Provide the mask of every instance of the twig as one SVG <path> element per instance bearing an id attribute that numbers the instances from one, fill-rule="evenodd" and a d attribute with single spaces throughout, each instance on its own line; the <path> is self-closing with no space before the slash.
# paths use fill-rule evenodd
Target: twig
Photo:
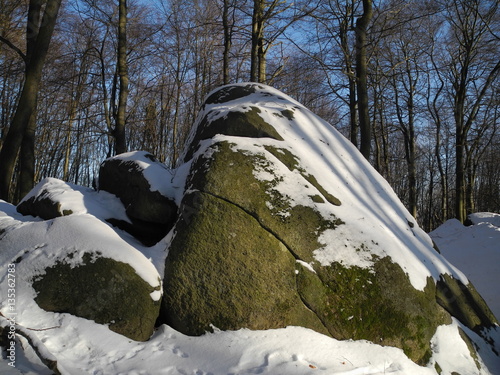
<path id="1" fill-rule="evenodd" d="M 58 328 L 61 328 L 61 326 L 52 326 L 54 327 L 42 328 L 38 328 L 22 327 L 25 329 L 33 331 L 45 331 Z M 7 317 L 1 312 L 0 311 L 0 316 L 10 321 L 14 321 L 12 319 Z M 18 324 L 16 323 L 15 323 L 16 325 Z"/>
<path id="2" fill-rule="evenodd" d="M 29 344 L 43 363 L 56 375 L 64 375 L 59 369 L 57 363 L 57 358 L 51 353 L 37 336 L 29 331 L 41 331 L 47 329 L 32 329 L 21 326 L 11 319 L 7 318 L 0 312 L 1 317 L 4 318 L 1 320 L 7 320 L 9 325 L 13 322 L 15 327 L 15 333 L 23 337 L 27 340 Z M 3 325 L 2 323 L 3 329 L 8 329 Z M 57 328 L 56 326 L 51 328 Z"/>

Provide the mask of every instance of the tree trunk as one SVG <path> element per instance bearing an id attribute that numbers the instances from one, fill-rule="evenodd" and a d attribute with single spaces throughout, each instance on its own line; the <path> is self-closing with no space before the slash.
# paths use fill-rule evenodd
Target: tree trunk
<path id="1" fill-rule="evenodd" d="M 349 77 L 349 102 L 350 124 L 350 139 L 353 144 L 358 148 L 358 136 L 359 130 L 357 118 L 357 111 L 356 88 L 356 81 Z"/>
<path id="2" fill-rule="evenodd" d="M 36 106 L 31 116 L 22 140 L 19 158 L 19 178 L 17 183 L 16 192 L 14 199 L 15 204 L 19 201 L 30 192 L 34 185 L 35 179 L 35 142 L 36 120 Z"/>
<path id="3" fill-rule="evenodd" d="M 232 44 L 232 25 L 229 20 L 229 0 L 224 0 L 223 7 L 223 12 L 222 19 L 224 34 L 224 39 L 223 62 L 223 85 L 229 84 L 229 56 Z"/>
<path id="4" fill-rule="evenodd" d="M 396 111 L 400 129 L 403 135 L 405 151 L 405 160 L 407 165 L 408 181 L 408 210 L 414 218 L 417 218 L 417 205 L 416 172 L 415 149 L 414 109 L 413 79 L 409 70 L 407 72 L 409 81 L 408 88 L 408 98 L 407 103 L 408 111 L 407 115 L 408 119 L 406 124 L 403 115 L 403 109 L 401 106 L 396 82 L 394 81 L 395 99 Z"/>
<path id="5" fill-rule="evenodd" d="M 358 103 L 359 125 L 361 137 L 360 142 L 360 150 L 363 156 L 369 161 L 371 150 L 371 126 L 369 118 L 369 107 L 367 83 L 367 56 L 366 52 L 367 34 L 367 28 L 373 13 L 372 4 L 372 0 L 363 0 L 363 15 L 356 20 L 356 67 Z"/>
<path id="6" fill-rule="evenodd" d="M 127 151 L 125 131 L 126 114 L 126 110 L 128 94 L 128 86 L 129 82 L 127 60 L 127 36 L 126 32 L 127 18 L 127 5 L 126 0 L 119 0 L 119 7 L 118 38 L 117 63 L 117 70 L 119 78 L 119 86 L 118 105 L 114 130 L 115 144 L 115 154 L 120 154 Z"/>
<path id="7" fill-rule="evenodd" d="M 33 48 L 31 57 L 26 67 L 25 80 L 17 108 L 9 130 L 5 138 L 2 149 L 0 153 L 0 198 L 9 201 L 12 199 L 10 190 L 11 182 L 16 162 L 21 146 L 23 138 L 29 125 L 30 118 L 35 111 L 38 89 L 42 74 L 42 70 L 48 50 L 55 25 L 61 1 L 62 0 L 48 0 L 45 9 L 44 14 L 38 34 Z"/>
<path id="8" fill-rule="evenodd" d="M 37 98 L 35 98 L 35 107 L 30 117 L 28 126 L 23 137 L 19 157 L 19 178 L 17 184 L 14 202 L 18 202 L 33 188 L 35 179 L 35 142 L 36 120 L 36 108 Z M 43 2 L 42 0 L 31 0 L 29 5 L 28 14 L 28 19 L 26 31 L 26 68 L 33 54 L 37 36 L 39 35 L 41 13 Z"/>
<path id="9" fill-rule="evenodd" d="M 70 160 L 72 145 L 71 140 L 73 132 L 73 125 L 75 120 L 77 116 L 77 111 L 80 104 L 81 99 L 84 89 L 85 83 L 85 79 L 87 75 L 88 71 L 88 59 L 86 53 L 83 57 L 80 70 L 75 72 L 77 75 L 77 81 L 75 90 L 74 95 L 71 99 L 69 105 L 69 115 L 66 134 L 65 149 L 65 153 L 63 171 L 63 181 L 69 181 L 69 170 Z"/>
<path id="10" fill-rule="evenodd" d="M 465 162 L 464 151 L 465 147 L 464 144 L 465 140 L 463 138 L 462 131 L 457 127 L 456 141 L 456 145 L 455 149 L 456 153 L 456 170 L 455 193 L 455 216 L 459 221 L 463 223 L 466 218 L 465 201 Z"/>
<path id="11" fill-rule="evenodd" d="M 417 185 L 416 167 L 415 144 L 416 143 L 415 136 L 415 130 L 414 91 L 414 84 L 411 71 L 408 68 L 407 73 L 409 82 L 408 115 L 408 134 L 407 145 L 408 151 L 407 160 L 409 191 L 409 210 L 413 217 L 417 220 L 417 190 L 416 183 Z"/>
<path id="12" fill-rule="evenodd" d="M 252 17 L 252 28 L 251 61 L 250 82 L 259 82 L 260 76 L 260 56 L 261 50 L 263 43 L 263 23 L 264 7 L 265 5 L 263 0 L 254 0 L 253 3 L 254 5 Z"/>

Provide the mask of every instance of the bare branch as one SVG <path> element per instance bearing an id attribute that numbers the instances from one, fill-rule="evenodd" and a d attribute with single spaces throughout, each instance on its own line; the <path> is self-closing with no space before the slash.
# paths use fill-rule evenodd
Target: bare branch
<path id="1" fill-rule="evenodd" d="M 26 55 L 22 52 L 22 50 L 16 46 L 11 42 L 7 39 L 1 36 L 0 37 L 0 41 L 7 45 L 10 48 L 18 54 L 25 63 L 27 63 L 27 59 Z"/>

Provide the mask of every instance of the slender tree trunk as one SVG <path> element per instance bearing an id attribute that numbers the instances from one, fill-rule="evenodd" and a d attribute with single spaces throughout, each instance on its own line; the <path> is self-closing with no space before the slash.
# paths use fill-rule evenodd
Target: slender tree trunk
<path id="1" fill-rule="evenodd" d="M 74 98 L 71 98 L 69 106 L 69 115 L 66 134 L 65 149 L 65 155 L 63 169 L 63 180 L 68 182 L 69 178 L 69 170 L 71 151 L 72 148 L 71 139 L 73 132 L 73 125 L 77 115 L 77 110 L 80 104 L 80 103 L 84 88 L 85 78 L 87 75 L 88 59 L 85 53 L 81 64 L 81 68 L 79 72 L 77 72 L 78 76 L 74 96 Z"/>
<path id="2" fill-rule="evenodd" d="M 467 79 L 469 72 L 469 58 L 467 58 L 460 73 L 457 81 L 455 85 L 456 88 L 454 98 L 454 113 L 456 137 L 455 148 L 456 157 L 455 166 L 455 217 L 463 223 L 466 219 L 465 200 L 465 151 L 467 139 L 467 135 L 465 123 L 465 104 L 467 93 Z M 470 56 L 470 50 L 467 50 L 467 56 Z"/>
<path id="3" fill-rule="evenodd" d="M 463 136 L 461 131 L 457 127 L 456 144 L 455 148 L 456 158 L 456 163 L 455 198 L 455 215 L 457 219 L 463 223 L 466 219 L 465 200 L 465 164 L 464 149 L 465 149 Z"/>
<path id="4" fill-rule="evenodd" d="M 466 204 L 466 213 L 467 215 L 471 213 L 475 212 L 476 207 L 474 197 L 475 183 L 477 175 L 477 171 L 475 167 L 472 162 L 469 162 L 467 167 L 466 188 L 466 196 L 465 200 Z"/>
<path id="5" fill-rule="evenodd" d="M 223 62 L 223 84 L 229 84 L 229 57 L 232 44 L 232 27 L 229 20 L 229 0 L 224 0 L 223 7 L 223 12 L 222 19 L 224 34 L 224 39 Z"/>
<path id="6" fill-rule="evenodd" d="M 35 142 L 36 120 L 36 108 L 37 98 L 35 98 L 35 107 L 30 117 L 29 122 L 22 140 L 19 158 L 19 178 L 17 184 L 14 202 L 17 202 L 21 199 L 33 188 L 35 179 Z M 26 31 L 26 68 L 33 54 L 40 27 L 40 20 L 43 2 L 42 0 L 30 0 L 28 12 L 28 19 Z"/>
<path id="7" fill-rule="evenodd" d="M 438 100 L 441 96 L 442 91 L 445 87 L 445 83 L 438 74 L 438 78 L 440 83 L 435 94 L 431 101 L 430 99 L 432 90 L 431 81 L 428 81 L 427 98 L 427 108 L 433 119 L 436 127 L 435 132 L 435 140 L 434 153 L 436 160 L 439 173 L 439 179 L 441 187 L 440 215 L 438 225 L 448 219 L 448 205 L 449 197 L 447 172 L 444 166 L 443 159 L 441 155 L 441 147 L 442 143 L 441 138 L 441 133 L 442 125 Z M 436 64 L 433 58 L 433 54 L 430 55 L 433 67 L 438 71 Z"/>
<path id="8" fill-rule="evenodd" d="M 102 92 L 103 98 L 102 102 L 103 106 L 104 118 L 106 124 L 107 132 L 108 149 L 107 154 L 108 158 L 112 156 L 113 146 L 113 140 L 112 135 L 113 131 L 112 122 L 112 117 L 114 96 L 113 94 L 115 86 L 115 82 L 113 82 L 113 87 L 112 91 L 111 98 L 109 98 L 108 90 L 106 84 L 106 64 L 104 59 L 104 55 L 105 43 L 106 35 L 101 43 L 100 49 L 97 51 L 98 53 L 100 65 L 100 81 Z"/>
<path id="9" fill-rule="evenodd" d="M 372 17 L 373 12 L 372 5 L 372 0 L 363 0 L 363 15 L 356 20 L 356 68 L 358 103 L 359 125 L 361 137 L 360 142 L 360 150 L 364 157 L 369 161 L 371 150 L 371 126 L 369 116 L 369 107 L 367 83 L 367 55 L 366 51 L 367 35 L 367 28 Z"/>
<path id="10" fill-rule="evenodd" d="M 410 71 L 408 70 L 407 72 L 410 83 L 409 88 L 408 111 L 408 140 L 407 138 L 408 150 L 407 161 L 409 185 L 409 210 L 413 217 L 417 220 L 417 190 L 416 183 L 417 185 L 416 166 L 415 143 L 416 143 L 415 136 L 415 127 L 414 120 L 415 122 L 414 103 L 414 88 L 413 79 Z"/>
<path id="11" fill-rule="evenodd" d="M 126 108 L 127 104 L 129 79 L 128 75 L 127 56 L 127 35 L 126 31 L 127 19 L 127 5 L 126 0 L 119 0 L 119 7 L 118 40 L 117 63 L 117 70 L 119 78 L 119 86 L 118 105 L 114 130 L 115 144 L 115 153 L 120 154 L 126 152 L 127 150 L 125 131 L 126 113 Z"/>
<path id="12" fill-rule="evenodd" d="M 439 172 L 441 189 L 442 189 L 441 196 L 441 215 L 440 219 L 443 223 L 448 217 L 448 201 L 449 197 L 448 188 L 448 182 L 441 155 L 441 122 L 439 118 L 436 124 L 436 135 L 435 154 Z"/>
<path id="13" fill-rule="evenodd" d="M 36 103 L 35 108 L 31 116 L 22 140 L 20 153 L 19 156 L 19 179 L 17 183 L 16 196 L 13 202 L 17 202 L 19 201 L 30 192 L 34 185 L 35 177 L 35 144 L 36 122 Z"/>
<path id="14" fill-rule="evenodd" d="M 263 43 L 263 23 L 264 7 L 265 5 L 263 0 L 254 0 L 253 3 L 254 7 L 252 17 L 252 27 L 251 62 L 250 81 L 255 82 L 259 82 L 260 76 L 260 63 L 259 58 L 261 50 Z"/>
<path id="15" fill-rule="evenodd" d="M 176 95 L 175 110 L 174 119 L 172 127 L 172 153 L 171 168 L 176 168 L 177 161 L 179 154 L 177 145 L 178 141 L 179 114 L 181 97 L 181 84 L 180 80 L 177 80 L 176 87 Z"/>
<path id="16" fill-rule="evenodd" d="M 48 50 L 55 25 L 61 1 L 62 0 L 48 0 L 45 9 L 44 14 L 32 53 L 26 68 L 25 80 L 17 108 L 9 130 L 5 138 L 0 155 L 0 199 L 11 200 L 10 188 L 16 162 L 21 146 L 23 138 L 29 125 L 30 119 L 35 111 L 38 90 L 42 74 L 42 70 Z"/>
<path id="17" fill-rule="evenodd" d="M 259 40 L 258 47 L 258 82 L 263 83 L 267 83 L 267 69 L 266 52 L 266 48 L 264 44 L 264 39 L 263 35 L 262 36 Z M 263 34 L 263 30 L 262 29 L 262 34 Z"/>
<path id="18" fill-rule="evenodd" d="M 413 87 L 411 74 L 408 71 L 408 76 L 410 81 L 409 88 L 409 95 L 407 104 L 408 108 L 408 120 L 405 124 L 399 98 L 396 82 L 394 82 L 396 111 L 400 128 L 404 138 L 405 156 L 405 160 L 407 165 L 408 181 L 408 209 L 414 218 L 417 218 L 417 198 L 416 179 L 415 144 L 414 116 Z"/>
<path id="19" fill-rule="evenodd" d="M 356 81 L 349 76 L 349 102 L 350 124 L 350 139 L 353 144 L 358 148 L 358 138 L 359 128 L 357 118 L 357 111 L 356 88 Z"/>
<path id="20" fill-rule="evenodd" d="M 353 18 L 352 12 L 353 6 L 349 7 L 346 7 L 346 13 L 339 25 L 339 32 L 340 46 L 344 56 L 345 71 L 347 72 L 348 84 L 349 92 L 348 96 L 350 127 L 350 141 L 358 148 L 358 135 L 359 131 L 357 117 L 356 79 L 356 74 L 353 68 L 353 63 L 351 55 L 350 43 L 348 36 L 351 26 Z"/>

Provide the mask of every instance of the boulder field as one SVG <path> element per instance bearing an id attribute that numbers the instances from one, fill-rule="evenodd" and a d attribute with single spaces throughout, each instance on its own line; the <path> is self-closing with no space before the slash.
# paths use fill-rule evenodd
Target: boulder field
<path id="1" fill-rule="evenodd" d="M 116 331 L 143 341 L 152 333 L 153 322 L 167 324 L 186 335 L 201 335 L 211 330 L 270 329 L 291 326 L 302 326 L 341 340 L 368 340 L 381 345 L 399 347 L 413 361 L 424 366 L 432 356 L 431 341 L 439 326 L 449 324 L 454 317 L 464 326 L 487 340 L 491 330 L 497 330 L 498 322 L 471 283 L 441 255 L 428 236 L 421 230 L 387 183 L 340 133 L 290 97 L 268 86 L 250 83 L 225 86 L 208 95 L 193 127 L 177 169 L 169 170 L 148 153 L 136 152 L 116 156 L 102 163 L 99 178 L 99 192 L 86 191 L 85 195 L 113 196 L 118 209 L 98 218 L 119 233 L 124 230 L 149 247 L 164 240 L 165 262 L 161 271 L 163 297 L 150 299 L 158 287 L 138 280 L 132 266 L 101 253 L 83 254 L 77 266 L 61 256 L 32 280 L 38 306 L 49 311 L 67 312 L 103 323 L 115 322 Z M 46 180 L 18 205 L 19 212 L 52 220 L 78 215 L 74 202 L 67 202 L 61 192 L 73 193 L 79 188 L 53 180 Z M 89 307 L 92 294 L 85 290 L 86 279 L 103 272 L 93 306 Z M 115 311 L 120 304 L 131 308 L 120 325 Z M 474 358 L 476 347 L 466 333 L 461 333 Z M 497 344 L 489 339 L 493 352 Z"/>

